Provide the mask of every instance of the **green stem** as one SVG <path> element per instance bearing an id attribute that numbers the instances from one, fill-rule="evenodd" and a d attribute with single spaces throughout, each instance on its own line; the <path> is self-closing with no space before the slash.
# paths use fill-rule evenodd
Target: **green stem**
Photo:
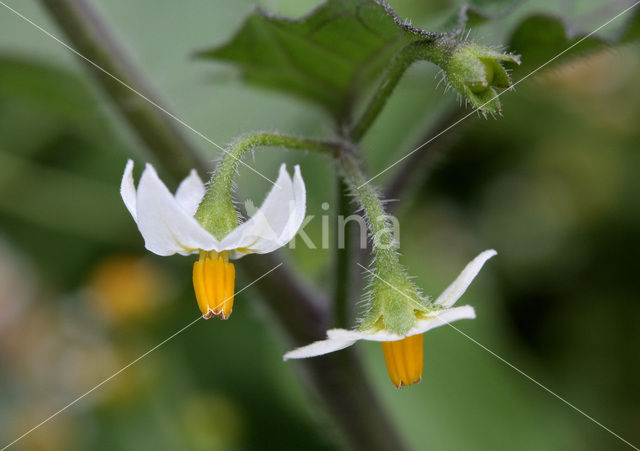
<path id="1" fill-rule="evenodd" d="M 398 335 L 405 336 L 416 323 L 416 311 L 428 311 L 430 307 L 420 299 L 420 294 L 418 289 L 408 276 L 405 269 L 400 262 L 391 222 L 375 189 L 370 185 L 353 156 L 345 153 L 340 159 L 343 174 L 361 203 L 368 220 L 369 231 L 372 237 L 373 245 L 372 252 L 373 256 L 372 273 L 376 275 L 371 281 L 370 294 L 359 322 L 359 329 L 364 330 L 381 327 Z M 398 296 L 398 292 L 403 293 L 405 296 Z"/>
<path id="2" fill-rule="evenodd" d="M 408 44 L 396 54 L 381 80 L 372 98 L 359 118 L 352 126 L 348 134 L 352 142 L 359 142 L 372 125 L 386 104 L 393 91 L 408 68 L 416 61 L 426 60 L 444 68 L 450 54 L 458 42 L 444 36 L 438 38 L 415 41 Z"/>
<path id="3" fill-rule="evenodd" d="M 343 153 L 340 158 L 340 167 L 347 183 L 354 192 L 361 203 L 368 220 L 368 225 L 373 241 L 376 267 L 385 272 L 390 269 L 394 269 L 399 267 L 399 260 L 397 252 L 391 242 L 391 236 L 388 218 L 378 194 L 372 186 L 368 183 L 357 162 L 351 153 Z"/>
<path id="4" fill-rule="evenodd" d="M 337 157 L 340 151 L 339 145 L 330 142 L 273 133 L 260 132 L 243 136 L 237 139 L 225 153 L 210 180 L 210 186 L 203 200 L 204 205 L 222 196 L 228 197 L 231 193 L 232 187 L 232 180 L 245 153 L 259 147 L 281 147 L 293 150 L 305 150 L 318 152 Z"/>
<path id="5" fill-rule="evenodd" d="M 245 153 L 259 147 L 281 147 L 294 150 L 307 150 L 335 156 L 340 152 L 340 147 L 330 142 L 273 133 L 260 132 L 243 136 L 237 139 L 224 154 L 211 178 L 205 195 L 196 213 L 195 217 L 201 225 L 220 240 L 238 225 L 238 218 L 232 200 L 233 179 Z M 273 189 L 280 189 L 277 185 Z"/>

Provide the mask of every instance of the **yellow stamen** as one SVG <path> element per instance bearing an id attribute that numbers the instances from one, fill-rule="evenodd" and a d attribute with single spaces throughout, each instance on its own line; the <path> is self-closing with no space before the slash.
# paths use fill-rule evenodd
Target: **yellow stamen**
<path id="1" fill-rule="evenodd" d="M 199 260 L 194 262 L 193 271 L 193 279 L 194 289 L 198 305 L 205 319 L 215 315 L 222 319 L 227 319 L 231 314 L 234 300 L 235 268 L 233 264 L 228 262 L 228 252 L 226 251 L 219 253 L 212 251 L 201 251 Z"/>
<path id="2" fill-rule="evenodd" d="M 381 342 L 387 368 L 390 379 L 397 388 L 404 386 L 408 386 L 421 381 L 423 369 L 423 334 L 418 334 L 406 337 L 402 340 Z"/>

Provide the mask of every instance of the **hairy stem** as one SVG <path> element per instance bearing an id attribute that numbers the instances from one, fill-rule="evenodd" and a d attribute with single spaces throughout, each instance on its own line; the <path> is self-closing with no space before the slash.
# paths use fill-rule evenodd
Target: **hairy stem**
<path id="1" fill-rule="evenodd" d="M 359 142 L 372 125 L 382 110 L 393 91 L 406 71 L 414 62 L 422 60 L 430 61 L 444 69 L 448 57 L 457 43 L 451 39 L 443 36 L 436 39 L 428 39 L 412 42 L 408 44 L 396 54 L 383 76 L 372 98 L 358 120 L 352 125 L 348 134 L 352 142 Z"/>
<path id="2" fill-rule="evenodd" d="M 156 156 L 164 169 L 177 181 L 195 166 L 203 173 L 209 169 L 171 121 L 159 107 L 166 111 L 157 100 L 154 105 L 135 96 L 123 83 L 133 87 L 148 99 L 154 99 L 145 80 L 126 56 L 102 19 L 85 0 L 40 0 L 65 33 L 74 47 L 95 64 L 117 77 L 119 81 L 90 65 L 98 82 L 131 128 Z M 390 422 L 370 385 L 360 362 L 351 351 L 344 351 L 340 354 L 300 362 L 308 375 L 313 390 L 324 403 L 336 425 L 354 449 L 381 450 L 398 450 L 405 449 L 399 436 Z M 300 345 L 323 337 L 328 321 L 327 302 L 298 278 L 287 264 L 278 269 L 277 278 L 267 277 L 255 286 L 271 309 L 280 324 L 294 344 Z M 274 253 L 240 260 L 239 266 L 248 277 L 255 279 L 285 260 L 280 254 Z"/>
<path id="3" fill-rule="evenodd" d="M 339 145 L 330 142 L 274 133 L 260 132 L 243 136 L 237 139 L 224 154 L 211 178 L 205 195 L 195 216 L 200 223 L 215 236 L 221 239 L 231 230 L 237 226 L 237 215 L 231 201 L 232 197 L 233 181 L 237 168 L 246 152 L 261 147 L 281 147 L 293 150 L 308 150 L 333 156 L 337 156 L 340 151 Z M 218 215 L 210 215 L 212 211 L 217 211 Z M 280 189 L 277 185 L 273 189 Z M 225 215 L 225 211 L 232 213 Z"/>
<path id="4" fill-rule="evenodd" d="M 398 255 L 393 244 L 387 215 L 378 194 L 370 184 L 366 183 L 366 179 L 353 155 L 344 152 L 340 159 L 340 166 L 346 181 L 360 202 L 368 219 L 368 224 L 373 243 L 375 259 L 375 264 L 378 269 L 385 272 L 392 268 L 397 268 L 399 265 Z"/>
<path id="5" fill-rule="evenodd" d="M 381 327 L 400 336 L 406 336 L 416 322 L 416 311 L 428 311 L 429 307 L 421 300 L 419 290 L 410 279 L 400 261 L 392 225 L 392 218 L 386 214 L 383 204 L 377 192 L 367 181 L 356 160 L 352 155 L 344 154 L 340 159 L 342 171 L 356 197 L 360 202 L 368 220 L 369 231 L 373 242 L 371 273 L 376 275 L 370 282 L 370 293 L 365 299 L 364 307 L 358 322 L 359 330 L 368 330 Z M 399 297 L 398 292 L 405 294 Z M 405 298 L 411 301 L 406 303 Z"/>

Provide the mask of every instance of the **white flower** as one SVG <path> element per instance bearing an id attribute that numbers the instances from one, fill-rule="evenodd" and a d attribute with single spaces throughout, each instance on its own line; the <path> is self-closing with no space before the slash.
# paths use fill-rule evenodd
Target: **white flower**
<path id="1" fill-rule="evenodd" d="M 153 253 L 164 256 L 176 254 L 187 255 L 205 251 L 213 251 L 218 252 L 243 250 L 232 254 L 232 258 L 239 258 L 248 253 L 266 253 L 271 252 L 284 245 L 294 237 L 305 217 L 306 193 L 299 166 L 295 166 L 294 178 L 289 177 L 284 164 L 281 165 L 278 178 L 262 205 L 254 215 L 219 241 L 194 219 L 194 215 L 205 193 L 205 186 L 194 169 L 180 184 L 174 197 L 159 178 L 152 165 L 147 164 L 136 190 L 133 178 L 133 161 L 128 160 L 121 184 L 121 194 L 125 204 L 136 223 L 145 241 L 146 248 Z"/>
<path id="2" fill-rule="evenodd" d="M 284 360 L 305 358 L 317 356 L 340 350 L 350 346 L 360 340 L 383 342 L 383 348 L 390 376 L 396 386 L 409 385 L 420 380 L 422 373 L 422 342 L 421 335 L 431 329 L 462 319 L 475 319 L 475 310 L 470 306 L 452 307 L 455 303 L 464 293 L 487 260 L 498 253 L 494 250 L 487 250 L 480 254 L 468 264 L 454 281 L 433 303 L 440 309 L 427 313 L 419 313 L 414 326 L 404 337 L 384 329 L 353 330 L 339 329 L 332 329 L 327 331 L 327 339 L 290 351 L 283 356 Z M 417 336 L 414 340 L 407 338 Z M 390 342 L 386 347 L 384 342 Z"/>
<path id="3" fill-rule="evenodd" d="M 136 190 L 133 178 L 133 161 L 128 160 L 121 183 L 121 194 L 124 202 L 141 232 L 148 250 L 163 257 L 177 253 L 184 255 L 200 253 L 200 261 L 194 263 L 194 285 L 199 304 L 204 316 L 208 318 L 213 314 L 227 318 L 231 312 L 235 271 L 232 264 L 228 262 L 229 258 L 240 258 L 249 253 L 269 253 L 288 243 L 296 234 L 305 217 L 306 193 L 299 166 L 295 166 L 293 178 L 289 175 L 283 163 L 276 182 L 255 214 L 221 239 L 217 239 L 194 218 L 197 209 L 205 194 L 205 186 L 194 169 L 180 184 L 174 197 L 159 178 L 153 166 L 147 164 Z"/>

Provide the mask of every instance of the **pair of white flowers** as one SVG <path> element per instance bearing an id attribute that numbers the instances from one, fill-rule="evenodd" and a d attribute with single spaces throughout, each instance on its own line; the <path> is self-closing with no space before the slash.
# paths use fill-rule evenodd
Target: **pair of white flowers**
<path id="1" fill-rule="evenodd" d="M 226 303 L 233 298 L 233 280 L 236 273 L 228 268 L 228 258 L 239 258 L 249 253 L 264 253 L 271 252 L 284 245 L 294 237 L 305 218 L 306 202 L 306 191 L 299 167 L 295 165 L 294 176 L 290 176 L 283 163 L 276 182 L 255 214 L 221 239 L 216 238 L 197 222 L 194 216 L 206 192 L 205 186 L 194 170 L 182 182 L 174 195 L 168 190 L 151 165 L 147 164 L 136 190 L 133 177 L 133 162 L 129 161 L 126 166 L 121 185 L 121 194 L 125 204 L 141 232 L 148 250 L 159 255 L 166 256 L 178 253 L 182 255 L 200 254 L 200 261 L 194 264 L 194 285 L 199 304 L 203 314 L 207 318 L 214 314 L 226 319 L 231 312 L 229 305 L 212 305 L 212 301 Z M 487 260 L 497 253 L 493 249 L 482 253 L 469 263 L 458 277 L 434 302 L 434 311 L 417 315 L 414 327 L 403 337 L 383 329 L 355 330 L 335 329 L 329 330 L 326 339 L 292 351 L 284 355 L 284 360 L 317 356 L 345 348 L 360 340 L 387 342 L 400 342 L 408 337 L 420 335 L 431 329 L 457 320 L 476 318 L 472 306 L 453 307 L 454 303 L 461 297 Z"/>

